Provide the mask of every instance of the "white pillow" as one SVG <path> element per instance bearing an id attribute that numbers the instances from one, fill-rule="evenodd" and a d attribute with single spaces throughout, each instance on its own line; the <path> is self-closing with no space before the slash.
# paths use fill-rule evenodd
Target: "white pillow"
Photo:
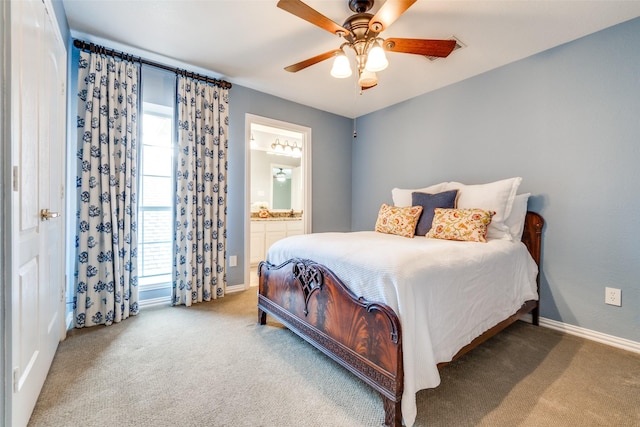
<path id="1" fill-rule="evenodd" d="M 506 218 L 504 222 L 509 228 L 513 240 L 520 241 L 522 237 L 528 204 L 528 199 L 531 193 L 527 193 L 521 194 L 515 196 L 511 212 L 508 218 Z"/>
<path id="2" fill-rule="evenodd" d="M 435 194 L 444 191 L 448 183 L 444 182 L 432 185 L 431 186 L 419 189 L 408 189 L 392 188 L 392 198 L 393 202 L 396 207 L 405 207 L 412 206 L 412 193 L 417 192 Z"/>
<path id="3" fill-rule="evenodd" d="M 517 190 L 522 180 L 521 176 L 484 184 L 468 185 L 456 182 L 448 182 L 446 190 L 458 189 L 457 209 L 470 209 L 477 208 L 496 212 L 488 229 L 487 238 L 498 239 L 512 240 L 512 236 L 509 228 L 504 222 L 510 215 Z"/>

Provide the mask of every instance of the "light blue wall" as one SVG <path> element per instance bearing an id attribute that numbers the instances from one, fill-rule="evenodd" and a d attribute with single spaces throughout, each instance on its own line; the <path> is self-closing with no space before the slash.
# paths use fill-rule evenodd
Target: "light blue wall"
<path id="1" fill-rule="evenodd" d="M 358 118 L 358 136 L 353 145 L 353 230 L 372 229 L 381 203 L 390 201 L 393 186 L 415 188 L 446 180 L 479 183 L 515 176 L 523 176 L 521 191 L 534 193 L 528 208 L 544 215 L 541 316 L 640 343 L 640 117 L 640 22 L 638 18 L 448 87 Z M 604 305 L 604 286 L 622 288 L 622 307 Z"/>
<path id="2" fill-rule="evenodd" d="M 351 227 L 351 171 L 352 157 L 351 153 L 352 123 L 350 119 L 298 104 L 241 86 L 234 85 L 230 90 L 229 149 L 228 153 L 229 169 L 227 233 L 227 255 L 238 255 L 238 267 L 228 267 L 227 279 L 228 285 L 243 284 L 244 244 L 245 172 L 245 116 L 248 113 L 312 128 L 312 228 L 313 232 L 332 231 L 349 231 Z"/>

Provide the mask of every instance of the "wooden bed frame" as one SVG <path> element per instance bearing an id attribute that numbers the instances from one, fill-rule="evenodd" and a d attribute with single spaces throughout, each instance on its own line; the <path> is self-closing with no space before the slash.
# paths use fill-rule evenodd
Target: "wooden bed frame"
<path id="1" fill-rule="evenodd" d="M 266 314 L 272 315 L 284 325 L 371 386 L 382 395 L 385 413 L 385 426 L 402 426 L 401 401 L 403 390 L 403 375 L 402 332 L 399 319 L 393 310 L 385 304 L 368 301 L 353 294 L 335 274 L 324 266 L 306 259 L 291 259 L 276 267 L 264 261 L 259 264 L 258 322 L 263 326 L 266 322 Z M 518 311 L 481 335 L 459 351 L 452 360 L 456 359 L 504 329 L 525 314 L 531 312 L 533 325 L 538 325 L 539 313 L 539 301 L 532 300 L 524 303 Z M 538 213 L 527 212 L 522 240 L 540 268 L 541 236 L 544 220 Z M 450 362 L 438 364 L 439 368 Z M 539 273 L 537 279 L 539 295 Z"/>

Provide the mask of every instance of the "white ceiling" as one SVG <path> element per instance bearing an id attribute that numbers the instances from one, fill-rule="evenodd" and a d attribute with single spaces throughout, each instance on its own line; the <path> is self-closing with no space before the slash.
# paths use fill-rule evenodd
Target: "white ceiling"
<path id="1" fill-rule="evenodd" d="M 489 1 L 419 0 L 380 36 L 387 37 L 446 39 L 454 36 L 467 46 L 453 52 L 448 58 L 431 61 L 419 55 L 388 53 L 389 67 L 378 75 L 380 84 L 360 95 L 354 77 L 339 80 L 328 75 L 333 61 L 327 60 L 296 73 L 285 72 L 284 67 L 338 47 L 342 41 L 338 37 L 276 7 L 276 0 L 63 0 L 72 36 L 118 48 L 154 60 L 155 53 L 172 65 L 183 63 L 214 72 L 209 74 L 246 87 L 350 118 L 360 116 L 509 63 L 627 20 L 640 16 L 640 1 L 514 0 Z M 339 24 L 352 14 L 346 0 L 306 0 L 307 4 Z M 375 13 L 383 2 L 377 0 L 371 13 Z"/>

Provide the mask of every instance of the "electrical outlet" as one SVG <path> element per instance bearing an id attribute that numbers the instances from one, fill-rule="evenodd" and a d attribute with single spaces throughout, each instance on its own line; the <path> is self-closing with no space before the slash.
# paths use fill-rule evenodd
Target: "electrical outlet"
<path id="1" fill-rule="evenodd" d="M 621 306 L 621 290 L 616 288 L 605 287 L 605 303 L 610 305 Z"/>
<path id="2" fill-rule="evenodd" d="M 229 257 L 229 266 L 232 267 L 236 267 L 237 265 L 237 256 L 233 255 Z"/>

